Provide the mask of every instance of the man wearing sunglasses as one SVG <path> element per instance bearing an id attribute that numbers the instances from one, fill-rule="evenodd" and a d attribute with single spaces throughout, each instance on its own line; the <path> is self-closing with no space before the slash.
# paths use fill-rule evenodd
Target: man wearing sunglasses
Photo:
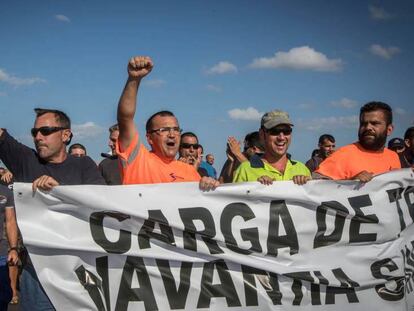
<path id="1" fill-rule="evenodd" d="M 94 161 L 87 156 L 81 157 L 70 156 L 66 151 L 66 146 L 70 143 L 72 136 L 70 118 L 63 112 L 58 110 L 42 109 L 35 109 L 36 115 L 34 126 L 31 131 L 36 151 L 18 142 L 4 129 L 0 129 L 0 158 L 14 176 L 16 182 L 33 183 L 33 189 L 49 190 L 55 186 L 60 185 L 105 184 Z M 20 305 L 23 310 L 54 310 L 53 306 L 42 288 L 32 264 L 29 259 L 24 265 L 21 281 L 21 288 Z"/>
<path id="2" fill-rule="evenodd" d="M 138 89 L 141 81 L 153 68 L 153 61 L 148 57 L 138 56 L 130 59 L 128 66 L 128 78 L 119 102 L 117 115 L 119 128 L 119 138 L 117 144 L 117 153 L 121 163 L 123 184 L 143 184 L 200 181 L 200 188 L 204 190 L 211 190 L 218 186 L 218 182 L 213 179 L 204 177 L 200 179 L 200 176 L 194 167 L 175 159 L 180 143 L 181 130 L 174 114 L 169 111 L 161 111 L 156 113 L 149 118 L 146 124 L 146 138 L 148 143 L 151 147 L 151 151 L 147 150 L 140 138 L 134 124 L 134 117 L 136 109 L 136 105 Z"/>
<path id="3" fill-rule="evenodd" d="M 198 137 L 194 133 L 190 132 L 186 132 L 181 135 L 181 139 L 179 151 L 179 161 L 181 161 L 188 164 L 193 165 L 201 177 L 208 176 L 208 171 L 201 167 L 200 166 L 202 160 L 201 157 L 201 150 L 200 146 L 201 146 L 198 142 Z"/>
<path id="4" fill-rule="evenodd" d="M 234 175 L 233 181 L 237 182 L 258 181 L 263 184 L 269 185 L 276 181 L 292 180 L 297 184 L 305 184 L 310 178 L 310 172 L 306 166 L 301 162 L 292 160 L 287 152 L 292 138 L 292 124 L 287 113 L 279 110 L 273 110 L 264 114 L 261 120 L 261 127 L 259 131 L 260 136 L 264 144 L 264 154 L 261 160 L 255 157 L 253 161 L 246 161 L 240 164 Z"/>
<path id="5" fill-rule="evenodd" d="M 60 184 L 66 185 L 85 184 L 105 184 L 97 169 L 96 165 L 92 159 L 88 157 L 77 157 L 69 156 L 66 150 L 66 146 L 69 145 L 72 138 L 71 125 L 69 117 L 63 111 L 37 108 L 35 109 L 36 117 L 35 123 L 31 131 L 36 151 L 16 141 L 6 130 L 0 129 L 0 158 L 13 174 L 17 182 L 33 182 L 33 189 L 39 188 L 45 190 L 49 190 L 53 187 Z"/>

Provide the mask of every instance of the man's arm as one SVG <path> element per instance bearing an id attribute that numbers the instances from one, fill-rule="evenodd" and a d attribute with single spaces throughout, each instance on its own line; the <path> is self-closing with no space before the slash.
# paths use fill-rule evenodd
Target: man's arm
<path id="1" fill-rule="evenodd" d="M 235 171 L 239 165 L 239 164 L 248 160 L 245 155 L 241 151 L 241 146 L 239 141 L 233 136 L 229 136 L 227 142 L 227 147 L 226 151 L 227 159 L 225 163 L 222 168 L 219 179 L 220 183 L 231 182 L 233 181 L 233 176 Z"/>
<path id="2" fill-rule="evenodd" d="M 372 172 L 369 172 L 365 170 L 357 174 L 350 179 L 355 180 L 359 180 L 361 182 L 365 183 L 371 181 L 373 179 L 374 175 Z"/>
<path id="3" fill-rule="evenodd" d="M 6 169 L 4 173 L 1 177 L 0 179 L 4 182 L 8 184 L 12 182 L 13 176 L 13 175 L 10 171 Z"/>
<path id="4" fill-rule="evenodd" d="M 48 191 L 52 190 L 53 187 L 59 186 L 59 182 L 58 182 L 52 177 L 47 175 L 43 175 L 33 181 L 32 186 L 33 193 L 36 192 L 37 189 L 40 189 L 44 191 Z"/>
<path id="5" fill-rule="evenodd" d="M 18 238 L 18 231 L 16 217 L 14 208 L 8 207 L 6 207 L 5 212 L 6 226 L 6 230 L 9 244 L 10 248 L 8 255 L 8 260 L 11 264 L 16 265 L 18 260 L 17 242 Z"/>
<path id="6" fill-rule="evenodd" d="M 220 184 L 221 183 L 217 180 L 211 177 L 205 176 L 200 179 L 199 186 L 200 190 L 204 191 L 204 192 L 212 190 L 215 190 Z"/>
<path id="7" fill-rule="evenodd" d="M 142 78 L 146 76 L 153 68 L 152 60 L 148 57 L 138 56 L 130 59 L 128 66 L 128 79 L 125 86 L 119 101 L 118 106 L 117 117 L 119 128 L 119 139 L 121 150 L 123 151 L 127 149 L 135 135 L 134 116 L 135 116 L 137 96 L 139 86 Z"/>
<path id="8" fill-rule="evenodd" d="M 228 148 L 232 155 L 241 163 L 248 160 L 245 156 L 241 151 L 241 145 L 240 143 L 235 137 L 231 136 L 229 137 L 228 138 Z"/>
<path id="9" fill-rule="evenodd" d="M 27 163 L 36 157 L 32 149 L 20 143 L 16 140 L 8 133 L 6 129 L 2 129 L 2 132 L 0 136 L 0 158 L 1 160 L 14 176 L 16 180 L 23 181 L 24 177 L 24 168 Z"/>

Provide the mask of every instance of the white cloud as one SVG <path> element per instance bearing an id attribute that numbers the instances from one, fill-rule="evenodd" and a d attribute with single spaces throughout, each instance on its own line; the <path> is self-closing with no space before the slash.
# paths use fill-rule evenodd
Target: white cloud
<path id="1" fill-rule="evenodd" d="M 46 82 L 45 80 L 37 77 L 27 78 L 20 78 L 9 74 L 4 70 L 0 69 L 0 82 L 3 82 L 14 86 L 31 85 L 37 83 L 42 83 Z"/>
<path id="2" fill-rule="evenodd" d="M 68 22 L 66 23 L 70 22 L 70 19 L 66 16 L 61 14 L 57 14 L 56 16 L 55 14 L 55 19 L 62 22 Z"/>
<path id="3" fill-rule="evenodd" d="M 222 74 L 233 73 L 237 73 L 238 70 L 236 66 L 233 64 L 229 62 L 225 61 L 220 61 L 219 63 L 208 69 L 206 71 L 207 74 Z"/>
<path id="4" fill-rule="evenodd" d="M 150 80 L 144 80 L 144 84 L 150 87 L 157 88 L 161 87 L 162 86 L 166 83 L 166 81 L 161 79 L 154 79 Z"/>
<path id="5" fill-rule="evenodd" d="M 98 136 L 106 131 L 106 129 L 98 125 L 91 121 L 90 121 L 83 124 L 76 124 L 72 125 L 72 131 L 74 135 L 74 139 L 76 140 L 86 138 L 92 138 Z"/>
<path id="6" fill-rule="evenodd" d="M 323 129 L 332 131 L 333 130 L 337 130 L 340 128 L 348 128 L 357 129 L 359 118 L 356 114 L 352 116 L 337 116 L 325 117 L 309 119 L 299 119 L 294 123 L 300 128 L 312 131 L 318 131 Z"/>
<path id="7" fill-rule="evenodd" d="M 206 89 L 213 92 L 217 92 L 217 93 L 222 91 L 222 89 L 218 86 L 210 84 L 209 83 L 206 87 Z"/>
<path id="8" fill-rule="evenodd" d="M 401 50 L 397 47 L 392 46 L 388 47 L 384 47 L 378 44 L 373 44 L 372 46 L 371 44 L 370 51 L 371 53 L 384 59 L 390 59 L 395 55 L 399 53 L 400 53 Z"/>
<path id="9" fill-rule="evenodd" d="M 261 118 L 264 113 L 260 112 L 256 109 L 252 107 L 247 107 L 249 108 L 243 109 L 236 108 L 229 111 L 228 110 L 228 114 L 231 119 L 240 120 L 257 121 L 261 120 Z"/>
<path id="10" fill-rule="evenodd" d="M 389 13 L 390 12 L 385 11 L 385 9 L 381 7 L 371 6 L 369 6 L 369 10 L 371 19 L 376 20 L 386 20 L 390 19 L 394 17 L 394 15 Z"/>
<path id="11" fill-rule="evenodd" d="M 306 46 L 293 48 L 287 52 L 276 52 L 274 56 L 266 58 L 267 57 L 258 58 L 254 59 L 250 66 L 252 68 L 269 68 L 273 69 L 284 68 L 299 70 L 329 71 L 332 72 L 341 70 L 343 63 L 341 59 L 330 59 L 322 53 L 317 51 L 310 47 Z"/>
<path id="12" fill-rule="evenodd" d="M 349 109 L 353 108 L 357 106 L 357 101 L 346 98 L 343 98 L 337 101 L 332 101 L 330 104 L 331 106 L 336 107 Z"/>

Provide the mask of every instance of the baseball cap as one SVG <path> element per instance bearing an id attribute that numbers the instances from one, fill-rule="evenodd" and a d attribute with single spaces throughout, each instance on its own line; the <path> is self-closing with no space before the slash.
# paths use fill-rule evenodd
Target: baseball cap
<path id="1" fill-rule="evenodd" d="M 391 139 L 388 143 L 388 148 L 403 148 L 405 146 L 404 143 L 403 139 L 399 138 L 395 138 Z"/>
<path id="2" fill-rule="evenodd" d="M 269 129 L 279 125 L 282 124 L 287 124 L 291 126 L 293 126 L 292 122 L 290 120 L 288 113 L 280 110 L 274 110 L 269 112 L 268 112 L 263 115 L 261 121 L 261 127 L 264 127 L 265 129 Z"/>

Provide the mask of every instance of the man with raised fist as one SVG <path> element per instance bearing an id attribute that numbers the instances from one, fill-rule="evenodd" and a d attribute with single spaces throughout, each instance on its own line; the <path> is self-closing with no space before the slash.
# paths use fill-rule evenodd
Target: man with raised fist
<path id="1" fill-rule="evenodd" d="M 128 66 L 128 78 L 119 102 L 117 115 L 120 134 L 117 143 L 117 153 L 121 163 L 123 184 L 141 184 L 200 181 L 200 189 L 205 190 L 211 190 L 216 188 L 219 184 L 216 180 L 206 177 L 201 178 L 193 166 L 176 160 L 176 155 L 180 146 L 181 132 L 182 132 L 177 119 L 171 111 L 160 111 L 152 115 L 148 120 L 146 124 L 146 138 L 148 143 L 151 147 L 151 152 L 146 148 L 142 142 L 134 123 L 134 118 L 136 109 L 137 95 L 141 80 L 152 71 L 154 66 L 152 60 L 148 57 L 138 56 L 130 59 Z"/>

